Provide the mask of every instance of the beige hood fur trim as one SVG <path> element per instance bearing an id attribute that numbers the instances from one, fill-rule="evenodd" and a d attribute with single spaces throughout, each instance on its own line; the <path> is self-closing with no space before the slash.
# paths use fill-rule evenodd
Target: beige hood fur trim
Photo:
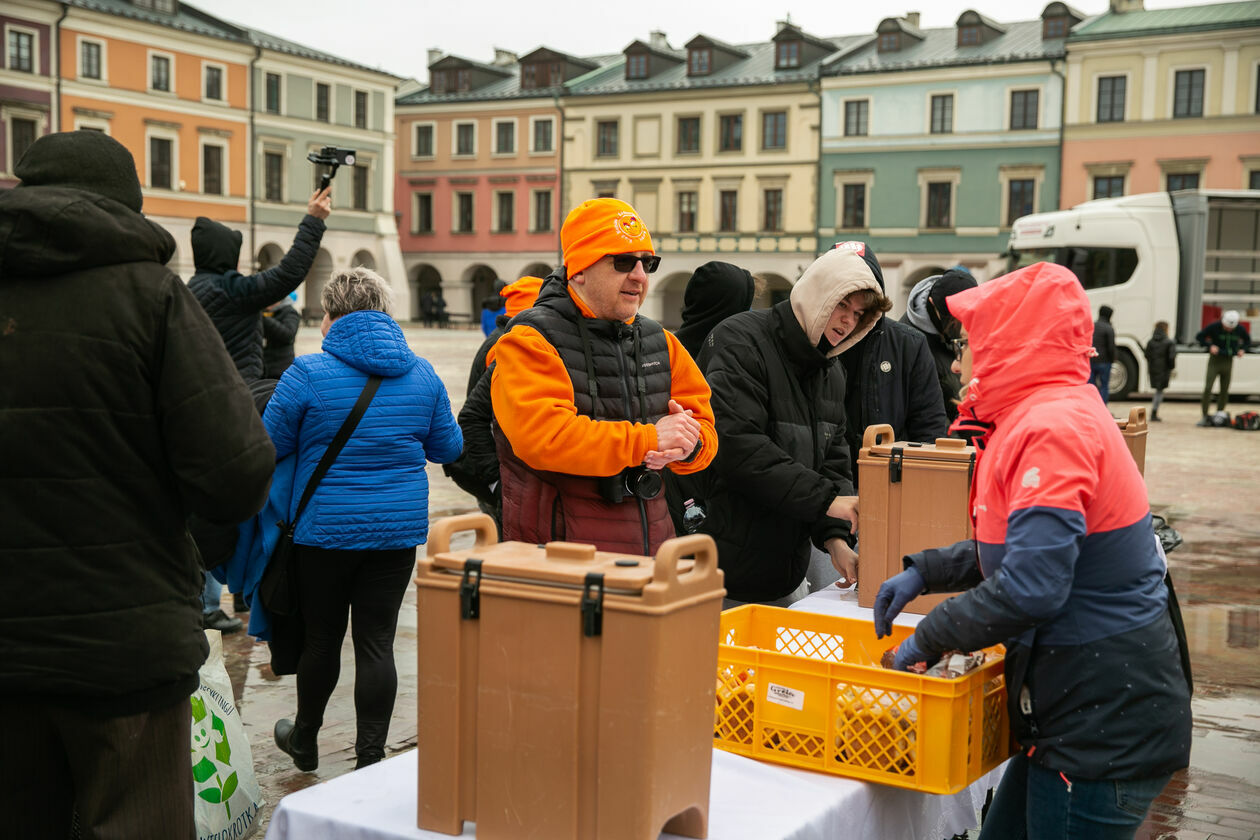
<path id="1" fill-rule="evenodd" d="M 882 289 L 864 259 L 852 251 L 844 249 L 832 249 L 821 256 L 805 270 L 790 292 L 791 308 L 811 344 L 817 345 L 830 318 L 839 302 L 853 292 L 868 289 L 882 295 Z M 861 340 L 869 331 L 881 313 L 875 309 L 866 313 L 855 330 L 827 353 L 828 358 L 838 355 Z"/>

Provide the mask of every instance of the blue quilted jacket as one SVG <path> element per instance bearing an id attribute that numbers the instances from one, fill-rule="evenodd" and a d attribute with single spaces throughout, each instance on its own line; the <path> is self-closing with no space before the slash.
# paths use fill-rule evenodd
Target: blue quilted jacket
<path id="1" fill-rule="evenodd" d="M 410 548 L 424 543 L 427 537 L 428 493 L 426 462 L 448 463 L 459 457 L 463 437 L 452 413 L 446 389 L 429 362 L 412 353 L 397 322 L 378 311 L 356 311 L 335 320 L 323 343 L 323 353 L 300 356 L 282 376 L 262 418 L 280 458 L 296 451 L 297 466 L 289 512 L 291 517 L 309 478 L 364 387 L 369 373 L 385 377 L 370 406 L 316 491 L 296 526 L 296 544 L 346 550 Z"/>

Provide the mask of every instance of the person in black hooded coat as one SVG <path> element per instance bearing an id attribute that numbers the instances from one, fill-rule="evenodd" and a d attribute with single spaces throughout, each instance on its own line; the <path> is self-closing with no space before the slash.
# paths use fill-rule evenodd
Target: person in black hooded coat
<path id="1" fill-rule="evenodd" d="M 887 424 L 892 427 L 895 440 L 931 443 L 948 434 L 948 423 L 941 400 L 935 368 L 927 343 L 922 334 L 913 327 L 882 315 L 867 335 L 840 356 L 847 378 L 846 407 L 847 420 L 846 431 L 852 463 L 856 464 L 865 428 L 875 424 Z M 852 250 L 864 259 L 883 291 L 884 283 L 881 267 L 869 244 L 858 241 L 837 243 L 837 249 Z M 853 480 L 857 484 L 857 469 Z"/>
<path id="2" fill-rule="evenodd" d="M 293 245 L 277 265 L 253 275 L 243 275 L 237 270 L 242 242 L 242 233 L 205 217 L 197 217 L 190 233 L 196 271 L 188 286 L 213 322 L 243 379 L 248 383 L 263 378 L 263 310 L 296 289 L 306 277 L 318 252 L 331 206 L 330 187 L 312 194 L 307 206 L 307 214 L 299 224 Z"/>
<path id="3" fill-rule="evenodd" d="M 949 296 L 977 285 L 975 278 L 963 268 L 955 267 L 942 274 L 926 278 L 915 285 L 908 298 L 906 312 L 899 321 L 915 328 L 924 335 L 935 365 L 945 412 L 950 423 L 957 417 L 962 383 L 959 375 L 952 370 L 956 360 L 952 342 L 960 336 L 960 324 L 949 312 L 945 301 Z"/>

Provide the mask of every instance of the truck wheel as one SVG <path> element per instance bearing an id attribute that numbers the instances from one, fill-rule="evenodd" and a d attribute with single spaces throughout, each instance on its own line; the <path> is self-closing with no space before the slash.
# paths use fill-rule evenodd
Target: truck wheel
<path id="1" fill-rule="evenodd" d="M 1112 400 L 1125 400 L 1137 388 L 1138 370 L 1137 364 L 1130 351 L 1121 347 L 1117 352 L 1117 359 L 1112 365 L 1109 384 L 1109 395 Z"/>

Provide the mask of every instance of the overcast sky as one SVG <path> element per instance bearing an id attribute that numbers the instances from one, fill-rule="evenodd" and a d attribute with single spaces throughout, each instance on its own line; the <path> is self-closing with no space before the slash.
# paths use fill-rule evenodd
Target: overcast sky
<path id="1" fill-rule="evenodd" d="M 775 22 L 787 16 L 805 31 L 822 37 L 871 32 L 883 17 L 919 10 L 922 28 L 951 27 L 961 12 L 970 8 L 1001 22 L 1036 19 L 1050 0 L 907 0 L 879 3 L 844 0 L 660 0 L 597 4 L 559 0 L 479 0 L 447 2 L 432 0 L 193 0 L 192 5 L 226 20 L 250 26 L 400 76 L 427 80 L 427 49 L 432 48 L 489 63 L 497 46 L 521 54 L 543 45 L 579 56 L 619 52 L 634 39 L 647 39 L 650 30 L 664 30 L 672 46 L 679 48 L 699 32 L 732 43 L 769 40 L 776 31 Z M 1104 12 L 1108 0 L 1072 0 L 1069 4 L 1087 16 Z M 1205 4 L 1206 0 L 1144 0 L 1147 10 Z"/>

